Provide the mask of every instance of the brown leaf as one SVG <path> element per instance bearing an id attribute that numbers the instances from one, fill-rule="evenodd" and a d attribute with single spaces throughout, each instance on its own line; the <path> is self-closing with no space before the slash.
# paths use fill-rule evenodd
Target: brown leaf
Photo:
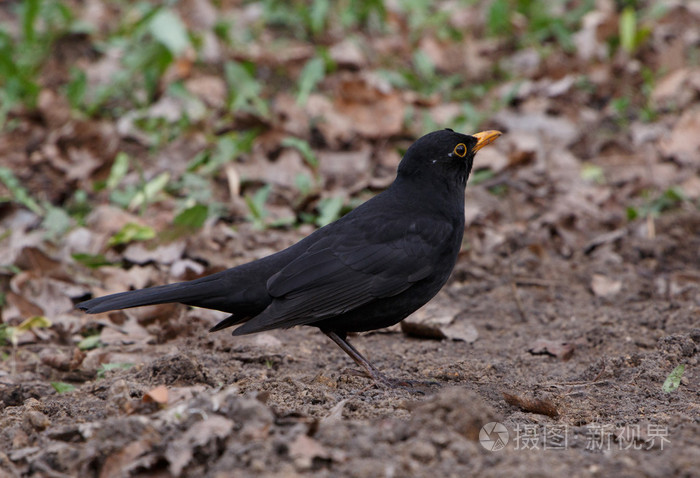
<path id="1" fill-rule="evenodd" d="M 169 443 L 165 455 L 166 458 L 170 464 L 169 469 L 174 476 L 180 476 L 184 468 L 188 465 L 192 458 L 196 447 L 200 447 L 208 443 L 212 440 L 222 439 L 228 436 L 233 429 L 234 422 L 220 415 L 212 415 L 193 425 L 183 434 L 173 441 Z"/>
<path id="2" fill-rule="evenodd" d="M 51 317 L 59 315 L 73 310 L 73 304 L 70 297 L 76 297 L 84 295 L 83 287 L 48 277 L 38 277 L 35 272 L 23 272 L 16 275 L 11 279 L 10 284 L 12 291 L 33 303 L 42 310 L 42 313 L 36 315 L 45 315 Z"/>
<path id="3" fill-rule="evenodd" d="M 299 467 L 305 469 L 310 467 L 314 458 L 319 458 L 328 459 L 330 456 L 328 452 L 320 443 L 304 434 L 299 434 L 289 445 L 289 455 Z"/>
<path id="4" fill-rule="evenodd" d="M 57 353 L 44 353 L 40 355 L 41 361 L 46 365 L 61 371 L 67 371 L 76 370 L 82 363 L 86 356 L 84 352 L 75 347 L 72 357 L 59 352 Z"/>
<path id="5" fill-rule="evenodd" d="M 129 245 L 123 253 L 123 257 L 131 262 L 142 265 L 151 262 L 155 262 L 161 264 L 171 264 L 182 258 L 187 243 L 183 240 L 161 245 L 151 249 L 147 248 L 142 242 L 135 242 Z"/>
<path id="6" fill-rule="evenodd" d="M 326 96 L 318 94 L 311 94 L 305 106 L 307 112 L 309 117 L 313 118 L 316 123 L 316 127 L 327 145 L 333 149 L 338 149 L 343 145 L 351 142 L 356 136 L 351 119 L 337 111 L 334 105 Z"/>
<path id="7" fill-rule="evenodd" d="M 555 418 L 559 416 L 559 413 L 554 403 L 549 400 L 532 398 L 519 396 L 506 392 L 502 392 L 504 398 L 507 403 L 517 407 L 526 412 L 544 415 Z"/>
<path id="8" fill-rule="evenodd" d="M 700 129 L 700 107 L 695 107 L 684 112 L 673 128 L 669 137 L 663 138 L 659 146 L 664 155 L 676 158 L 679 162 L 695 165 L 700 164 L 700 137 L 697 133 Z"/>
<path id="9" fill-rule="evenodd" d="M 657 108 L 670 108 L 683 109 L 692 103 L 700 92 L 700 68 L 681 68 L 671 72 L 658 81 L 653 90 L 650 98 L 653 105 Z"/>
<path id="10" fill-rule="evenodd" d="M 281 186 L 285 188 L 292 188 L 296 187 L 296 177 L 301 174 L 311 177 L 312 173 L 305 163 L 299 151 L 294 148 L 284 148 L 279 154 L 275 161 L 270 161 L 267 157 L 255 155 L 251 161 L 236 164 L 236 170 L 240 177 L 241 181 L 246 182 L 252 181 Z"/>
<path id="11" fill-rule="evenodd" d="M 355 40 L 345 39 L 340 42 L 333 45 L 329 50 L 330 57 L 339 67 L 343 68 L 360 69 L 366 65 L 367 61 L 364 54 L 357 44 Z"/>
<path id="12" fill-rule="evenodd" d="M 156 387 L 145 393 L 142 399 L 143 403 L 149 403 L 154 402 L 160 405 L 166 405 L 168 402 L 168 390 L 165 385 L 161 385 Z"/>
<path id="13" fill-rule="evenodd" d="M 398 134 L 402 130 L 405 108 L 403 101 L 399 93 L 392 90 L 390 86 L 377 77 L 370 75 L 355 75 L 344 79 L 341 83 L 335 102 L 335 109 L 344 116 L 350 119 L 352 129 L 366 138 L 383 138 Z"/>
<path id="14" fill-rule="evenodd" d="M 118 330 L 112 327 L 105 327 L 101 330 L 100 337 L 100 341 L 106 345 L 124 345 L 138 343 L 148 343 L 152 341 L 152 337 L 145 328 L 140 325 L 135 319 L 130 318 L 122 324 Z"/>
<path id="15" fill-rule="evenodd" d="M 192 94 L 197 97 L 209 106 L 213 108 L 219 107 L 225 102 L 227 93 L 226 89 L 226 85 L 224 81 L 220 76 L 209 75 L 188 79 L 185 83 L 185 88 Z"/>
<path id="16" fill-rule="evenodd" d="M 130 471 L 141 465 L 136 459 L 145 454 L 153 447 L 150 439 L 146 438 L 134 441 L 117 451 L 109 455 L 100 469 L 99 478 L 110 478 L 124 476 L 128 476 Z"/>
<path id="17" fill-rule="evenodd" d="M 141 217 L 132 214 L 118 207 L 107 205 L 99 205 L 90 212 L 86 219 L 87 226 L 94 232 L 100 232 L 112 235 L 118 232 L 128 223 L 133 223 L 143 225 L 145 224 Z"/>
<path id="18" fill-rule="evenodd" d="M 478 332 L 475 326 L 466 319 L 457 319 L 460 310 L 454 308 L 443 306 L 438 302 L 434 302 L 426 305 L 401 322 L 401 331 L 407 335 L 422 338 L 443 340 L 444 339 L 458 340 L 471 343 L 477 340 L 478 336 Z"/>
<path id="19" fill-rule="evenodd" d="M 543 339 L 537 339 L 528 350 L 532 355 L 549 355 L 565 361 L 571 358 L 575 349 L 575 344 L 573 343 Z"/>
<path id="20" fill-rule="evenodd" d="M 339 152 L 327 151 L 320 152 L 318 155 L 319 161 L 319 170 L 321 174 L 327 181 L 326 188 L 340 187 L 346 189 L 361 188 L 365 187 L 369 177 L 371 149 L 368 144 L 363 144 L 360 150 L 352 151 L 343 151 Z"/>
<path id="21" fill-rule="evenodd" d="M 591 280 L 591 288 L 594 294 L 599 297 L 610 297 L 615 295 L 620 292 L 622 285 L 621 281 L 609 278 L 606 276 L 598 274 L 594 274 Z"/>
<path id="22" fill-rule="evenodd" d="M 532 136 L 536 141 L 540 142 L 544 139 L 550 140 L 552 143 L 565 146 L 573 143 L 580 137 L 581 133 L 580 129 L 572 122 L 563 116 L 555 116 L 537 112 L 529 113 L 517 113 L 507 110 L 503 110 L 495 115 L 495 121 L 503 125 L 509 132 L 514 131 L 523 132 Z"/>

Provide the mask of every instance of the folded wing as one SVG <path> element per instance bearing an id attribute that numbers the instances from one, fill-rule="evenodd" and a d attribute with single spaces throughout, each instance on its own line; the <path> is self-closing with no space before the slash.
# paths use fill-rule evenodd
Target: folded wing
<path id="1" fill-rule="evenodd" d="M 319 241 L 268 280 L 267 285 L 269 294 L 274 298 L 271 304 L 260 314 L 239 327 L 233 334 L 238 335 L 291 326 L 309 324 L 338 315 L 368 303 L 375 299 L 397 295 L 431 274 L 442 250 L 440 246 L 452 232 L 452 226 L 448 223 L 427 220 L 414 222 L 407 226 L 395 221 L 383 222 L 372 230 L 355 230 L 356 234 L 339 237 L 331 234 Z"/>

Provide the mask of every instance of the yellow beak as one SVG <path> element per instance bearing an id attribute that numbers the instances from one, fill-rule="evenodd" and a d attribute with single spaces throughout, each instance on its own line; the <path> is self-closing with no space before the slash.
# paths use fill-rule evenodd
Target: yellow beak
<path id="1" fill-rule="evenodd" d="M 498 138 L 498 137 L 503 134 L 499 131 L 493 130 L 488 130 L 472 135 L 474 137 L 478 140 L 477 144 L 472 148 L 475 153 L 485 146 L 489 145 Z"/>

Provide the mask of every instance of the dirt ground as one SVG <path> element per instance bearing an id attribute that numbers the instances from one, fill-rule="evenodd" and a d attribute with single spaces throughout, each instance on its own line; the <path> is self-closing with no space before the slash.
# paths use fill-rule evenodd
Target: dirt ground
<path id="1" fill-rule="evenodd" d="M 214 322 L 199 311 L 169 310 L 186 332 L 171 340 L 112 345 L 89 352 L 78 370 L 61 372 L 46 365 L 44 345 L 19 347 L 14 375 L 3 361 L 0 426 L 1 469 L 5 476 L 447 476 L 523 474 L 530 476 L 611 476 L 696 476 L 700 459 L 700 415 L 697 364 L 700 347 L 697 274 L 687 267 L 700 261 L 700 213 L 668 215 L 658 222 L 656 240 L 638 239 L 630 229 L 586 254 L 578 250 L 567 259 L 550 255 L 541 258 L 526 248 L 514 255 L 496 255 L 485 261 L 464 252 L 451 281 L 434 301 L 433 311 L 459 310 L 457 320 L 474 326 L 479 334 L 474 342 L 412 338 L 395 329 L 351 337 L 354 344 L 389 375 L 429 382 L 409 389 L 378 389 L 366 379 L 345 372 L 350 360 L 315 328 L 302 328 L 235 338 L 226 333 L 208 334 L 205 327 Z M 510 439 L 504 449 L 492 451 L 479 443 L 480 428 L 490 422 L 503 423 Z M 624 284 L 613 300 L 593 296 L 590 278 L 601 270 Z M 568 360 L 534 352 L 539 339 L 570 345 Z M 680 387 L 671 394 L 661 391 L 665 378 L 679 362 L 687 366 Z M 97 362 L 131 363 L 134 367 L 94 375 Z M 58 380 L 74 383 L 77 390 L 58 395 L 48 382 Z M 167 386 L 167 399 L 146 398 L 157 385 Z M 71 355 L 72 347 L 54 347 L 51 353 Z M 163 325 L 150 325 L 152 334 Z"/>
<path id="2" fill-rule="evenodd" d="M 40 2 L 34 21 L 19 22 L 20 2 L 0 2 L 3 52 L 47 55 L 30 73 L 4 68 L 19 75 L 1 98 L 19 95 L 14 107 L 0 107 L 0 392 L 0 477 L 419 477 L 511 476 L 700 477 L 700 124 L 699 2 L 551 2 L 486 1 L 402 2 L 357 2 L 387 6 L 383 17 L 374 11 L 347 23 L 333 2 L 311 2 L 327 8 L 325 21 L 301 28 L 283 2 L 183 0 L 163 7 L 142 2 L 70 2 Z M 198 277 L 259 258 L 291 245 L 314 230 L 329 210 L 337 216 L 389 185 L 403 152 L 421 133 L 449 126 L 466 133 L 499 128 L 505 135 L 478 153 L 466 197 L 466 228 L 462 251 L 452 277 L 436 298 L 401 325 L 348 338 L 386 375 L 417 382 L 411 387 L 387 389 L 353 373 L 353 362 L 318 330 L 306 327 L 239 337 L 207 331 L 222 314 L 170 304 L 88 316 L 74 306 L 89 297 Z M 204 210 L 202 221 L 183 229 L 177 218 Z M 78 22 L 53 32 L 68 17 Z M 163 24 L 181 26 L 161 35 Z"/>

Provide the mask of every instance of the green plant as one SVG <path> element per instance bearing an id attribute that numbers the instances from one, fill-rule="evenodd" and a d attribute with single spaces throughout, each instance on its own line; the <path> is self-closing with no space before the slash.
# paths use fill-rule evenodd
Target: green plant
<path id="1" fill-rule="evenodd" d="M 78 349 L 83 350 L 89 350 L 97 348 L 101 346 L 100 335 L 99 333 L 95 333 L 97 334 L 87 336 L 77 344 Z"/>
<path id="2" fill-rule="evenodd" d="M 555 42 L 566 51 L 571 52 L 576 48 L 573 42 L 573 33 L 578 31 L 583 16 L 594 8 L 594 0 L 586 0 L 574 3 L 567 0 L 548 1 L 544 0 L 496 0 L 490 5 L 487 15 L 487 31 L 492 35 L 506 38 L 521 46 L 530 46 L 539 47 L 546 42 Z M 524 22 L 523 32 L 516 31 L 515 25 Z"/>
<path id="3" fill-rule="evenodd" d="M 40 88 L 39 78 L 42 68 L 54 42 L 72 28 L 74 19 L 70 9 L 60 1 L 25 0 L 16 4 L 20 27 L 19 37 L 15 38 L 3 28 L 0 31 L 0 125 L 4 125 L 7 114 L 19 105 L 34 109 Z"/>
<path id="4" fill-rule="evenodd" d="M 675 207 L 688 199 L 681 188 L 677 186 L 672 186 L 654 198 L 649 198 L 650 194 L 647 190 L 643 195 L 645 199 L 642 205 L 637 207 L 631 206 L 627 207 L 627 219 L 632 220 L 646 216 L 657 217 L 662 213 Z"/>
<path id="5" fill-rule="evenodd" d="M 192 229 L 197 229 L 202 227 L 207 218 L 209 213 L 209 209 L 206 205 L 200 204 L 194 204 L 194 205 L 182 211 L 174 218 L 173 223 L 174 225 Z"/>
<path id="6" fill-rule="evenodd" d="M 449 19 L 451 12 L 449 9 L 440 8 L 440 4 L 431 0 L 399 0 L 398 6 L 405 16 L 408 23 L 411 41 L 415 42 L 427 29 L 434 32 L 439 39 L 459 39 L 463 36 L 459 30 L 451 26 Z"/>
<path id="7" fill-rule="evenodd" d="M 112 265 L 116 265 L 119 263 L 114 263 L 110 261 L 102 254 L 95 254 L 79 253 L 75 253 L 71 255 L 75 261 L 80 263 L 85 266 L 91 268 L 98 268 L 104 266 Z"/>
<path id="8" fill-rule="evenodd" d="M 103 363 L 98 367 L 97 372 L 97 379 L 101 379 L 105 378 L 107 372 L 113 370 L 127 370 L 133 367 L 134 363 Z"/>
<path id="9" fill-rule="evenodd" d="M 619 19 L 619 45 L 621 49 L 632 56 L 650 35 L 652 30 L 648 27 L 639 25 L 637 11 L 633 6 L 629 5 L 623 9 Z"/>
<path id="10" fill-rule="evenodd" d="M 15 375 L 16 371 L 16 354 L 18 346 L 18 337 L 24 332 L 30 331 L 37 328 L 47 328 L 52 326 L 52 322 L 47 318 L 43 316 L 33 316 L 25 320 L 16 326 L 10 326 L 6 324 L 0 324 L 0 344 L 5 343 L 11 344 L 12 348 L 12 375 Z"/>
<path id="11" fill-rule="evenodd" d="M 339 27 L 345 30 L 355 29 L 363 26 L 375 30 L 381 30 L 385 24 L 386 10 L 383 0 L 293 0 L 289 1 L 281 0 L 264 0 L 262 4 L 262 20 L 265 27 L 278 30 L 289 36 L 306 40 L 318 38 L 334 27 Z"/>
<path id="12" fill-rule="evenodd" d="M 45 212 L 41 206 L 37 202 L 21 184 L 12 171 L 8 168 L 4 167 L 0 167 L 0 180 L 8 189 L 11 195 L 10 197 L 0 197 L 0 202 L 7 202 L 12 200 L 24 206 L 39 216 L 43 216 Z"/>
<path id="13" fill-rule="evenodd" d="M 299 76 L 298 83 L 297 104 L 305 104 L 311 92 L 324 77 L 326 73 L 326 61 L 320 57 L 314 57 L 308 61 L 302 70 Z"/>
<path id="14" fill-rule="evenodd" d="M 308 142 L 302 139 L 290 136 L 283 139 L 280 145 L 287 147 L 292 147 L 298 150 L 307 164 L 308 164 L 315 173 L 318 169 L 319 163 L 318 159 Z"/>
<path id="15" fill-rule="evenodd" d="M 8 168 L 0 167 L 0 180 L 7 188 L 10 193 L 10 197 L 0 197 L 0 202 L 14 201 L 22 205 L 42 218 L 42 226 L 44 233 L 46 239 L 54 241 L 59 238 L 73 226 L 74 222 L 66 210 L 54 206 L 47 202 L 43 202 L 41 206 L 20 183 L 12 171 Z"/>
<path id="16" fill-rule="evenodd" d="M 74 385 L 63 382 L 51 382 L 51 385 L 58 394 L 68 393 L 73 391 L 77 389 Z"/>
<path id="17" fill-rule="evenodd" d="M 251 113 L 263 117 L 269 116 L 269 109 L 268 104 L 262 99 L 262 87 L 255 77 L 255 72 L 256 66 L 251 62 L 241 62 L 229 61 L 224 64 L 224 73 L 229 89 L 228 107 L 233 112 L 241 111 Z"/>
<path id="18" fill-rule="evenodd" d="M 314 223 L 319 227 L 322 227 L 336 220 L 341 216 L 341 213 L 344 203 L 343 197 L 322 198 L 317 207 L 319 214 Z"/>
<path id="19" fill-rule="evenodd" d="M 155 238 L 156 235 L 155 230 L 148 226 L 143 226 L 133 223 L 128 223 L 110 238 L 107 245 L 110 247 L 129 243 L 133 241 L 143 241 Z"/>
<path id="20" fill-rule="evenodd" d="M 253 224 L 256 229 L 264 229 L 266 225 L 265 221 L 269 214 L 265 206 L 266 203 L 271 191 L 271 185 L 268 184 L 257 190 L 254 194 L 245 196 L 245 201 L 249 209 L 249 213 L 248 218 Z"/>
<path id="21" fill-rule="evenodd" d="M 685 369 L 685 365 L 681 364 L 674 368 L 674 370 L 669 374 L 664 383 L 661 390 L 665 393 L 670 393 L 676 390 L 680 386 L 683 374 Z"/>

